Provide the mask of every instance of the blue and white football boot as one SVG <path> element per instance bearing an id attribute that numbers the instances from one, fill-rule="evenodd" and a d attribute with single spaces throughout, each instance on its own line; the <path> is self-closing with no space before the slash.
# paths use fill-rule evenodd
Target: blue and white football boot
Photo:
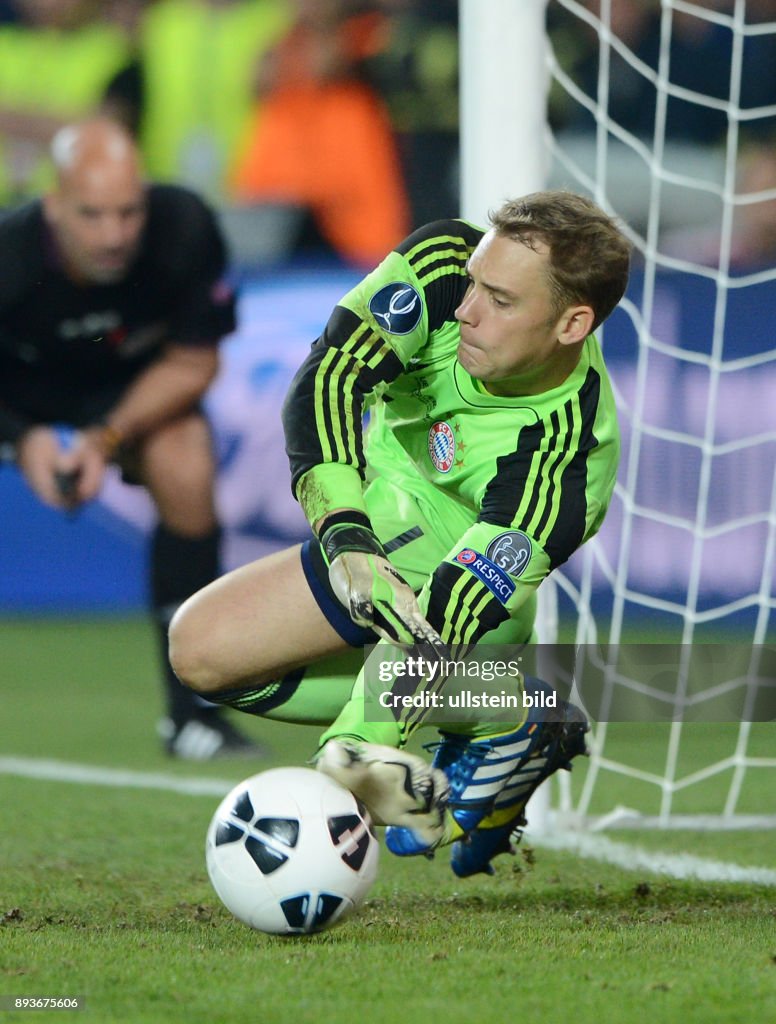
<path id="1" fill-rule="evenodd" d="M 474 739 L 457 734 L 442 733 L 443 740 L 437 745 L 432 767 L 444 771 L 449 783 L 448 803 L 443 836 L 431 847 L 423 836 L 411 828 L 393 827 L 386 830 L 385 841 L 389 850 L 399 856 L 431 855 L 435 848 L 453 843 L 451 865 L 455 874 L 462 878 L 479 872 L 494 873 L 490 860 L 499 853 L 512 851 L 511 835 L 524 824 L 523 812 L 530 797 L 539 785 L 559 768 L 569 768 L 572 757 L 586 752 L 584 736 L 589 726 L 582 712 L 573 705 L 558 699 L 556 708 L 532 707 L 526 721 L 518 728 L 508 732 Z M 553 694 L 552 688 L 538 679 L 526 678 L 525 684 L 528 691 Z"/>
<path id="2" fill-rule="evenodd" d="M 588 753 L 585 737 L 590 725 L 578 707 L 561 701 L 566 718 L 562 723 L 545 723 L 555 725 L 555 734 L 522 768 L 518 769 L 494 801 L 493 808 L 468 835 L 454 842 L 451 855 L 451 866 L 454 873 L 461 878 L 479 873 L 494 874 L 492 859 L 502 853 L 515 854 L 515 847 L 527 822 L 524 813 L 528 801 L 540 784 L 559 769 L 570 771 L 572 758 Z"/>

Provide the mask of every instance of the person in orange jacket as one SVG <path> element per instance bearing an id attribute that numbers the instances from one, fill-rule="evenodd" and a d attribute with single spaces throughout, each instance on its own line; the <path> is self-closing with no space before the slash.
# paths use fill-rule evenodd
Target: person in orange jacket
<path id="1" fill-rule="evenodd" d="M 388 21 L 376 10 L 356 8 L 347 0 L 294 0 L 297 18 L 280 43 L 263 58 L 257 69 L 257 107 L 247 136 L 238 153 L 232 177 L 232 199 L 243 204 L 286 204 L 308 209 L 323 239 L 345 260 L 359 264 L 373 265 L 409 231 L 410 214 L 404 179 L 390 119 L 382 101 L 360 73 L 361 62 L 384 47 Z"/>

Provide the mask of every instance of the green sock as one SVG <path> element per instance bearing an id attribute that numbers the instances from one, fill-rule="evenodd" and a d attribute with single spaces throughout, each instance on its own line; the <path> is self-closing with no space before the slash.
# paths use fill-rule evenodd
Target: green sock
<path id="1" fill-rule="evenodd" d="M 358 671 L 361 658 L 360 652 L 348 652 L 323 659 L 306 668 L 294 671 L 278 681 L 222 691 L 209 696 L 214 703 L 231 707 L 242 712 L 273 720 L 298 724 L 323 725 L 331 722 L 339 713 L 348 700 L 353 687 L 353 680 Z"/>

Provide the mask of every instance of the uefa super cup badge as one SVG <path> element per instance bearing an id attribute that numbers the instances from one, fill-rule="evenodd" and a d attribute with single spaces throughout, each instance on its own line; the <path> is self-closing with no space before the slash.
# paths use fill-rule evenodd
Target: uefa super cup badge
<path id="1" fill-rule="evenodd" d="M 454 434 L 449 424 L 443 421 L 437 421 L 430 428 L 428 438 L 428 447 L 429 455 L 434 466 L 440 473 L 448 473 L 454 464 L 456 447 Z"/>

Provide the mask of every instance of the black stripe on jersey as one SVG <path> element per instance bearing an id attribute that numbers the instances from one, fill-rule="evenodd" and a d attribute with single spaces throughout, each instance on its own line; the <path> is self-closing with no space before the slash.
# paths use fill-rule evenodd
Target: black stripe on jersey
<path id="1" fill-rule="evenodd" d="M 361 427 L 364 399 L 378 384 L 395 379 L 403 370 L 402 362 L 390 346 L 354 313 L 337 306 L 322 337 L 317 340 L 293 380 L 283 406 L 282 416 L 294 490 L 298 479 L 313 466 L 331 460 L 323 457 L 323 441 L 329 447 L 331 459 L 354 467 L 363 475 L 365 465 Z M 353 433 L 352 450 L 349 450 L 349 436 L 341 429 L 348 422 L 345 414 L 349 409 Z M 375 366 L 367 366 L 363 359 L 377 359 L 382 351 L 383 356 Z M 349 380 L 348 369 L 358 369 L 348 388 L 343 385 Z M 319 384 L 321 391 L 321 405 L 315 400 Z"/>
<path id="2" fill-rule="evenodd" d="M 478 642 L 485 633 L 493 629 L 509 617 L 504 607 L 482 582 L 462 567 L 444 561 L 435 571 L 431 583 L 429 604 L 426 614 L 427 621 L 440 635 L 445 643 L 454 646 L 461 644 L 465 635 L 467 647 Z M 460 588 L 454 606 L 450 607 L 453 590 L 465 574 L 471 577 Z M 473 606 L 481 602 L 483 596 L 488 596 L 488 601 L 475 617 Z"/>
<path id="3" fill-rule="evenodd" d="M 423 529 L 419 526 L 415 526 L 386 542 L 382 545 L 387 555 L 397 550 L 423 535 Z"/>
<path id="4" fill-rule="evenodd" d="M 416 249 L 408 258 L 408 262 L 420 278 L 430 270 L 453 262 L 457 265 L 465 263 L 471 250 L 471 246 L 467 244 L 458 231 L 452 231 L 448 237 L 440 236 L 431 240 L 428 244 Z M 438 257 L 429 262 L 429 259 L 437 252 Z"/>
<path id="5" fill-rule="evenodd" d="M 454 238 L 439 245 L 419 253 L 408 261 L 415 271 L 421 284 L 425 282 L 427 278 L 438 271 L 447 268 L 459 274 L 463 272 L 472 251 Z M 439 257 L 429 262 L 428 258 L 433 251 L 438 249 Z M 421 267 L 421 258 L 424 262 Z"/>
<path id="6" fill-rule="evenodd" d="M 334 461 L 354 465 L 363 477 L 365 466 L 362 431 L 360 425 L 363 414 L 363 400 L 378 383 L 396 378 L 403 368 L 400 360 L 383 339 L 352 312 L 339 306 L 324 335 L 328 355 L 335 351 L 339 353 L 330 363 L 323 377 L 322 386 L 324 428 Z M 382 352 L 386 353 L 374 368 L 366 363 L 376 358 Z M 340 344 L 332 344 L 331 326 L 335 327 Z M 353 428 L 352 443 L 348 435 L 348 422 Z M 336 416 L 332 422 L 332 405 L 336 406 Z M 349 379 L 351 383 L 350 389 L 343 386 Z"/>
<path id="7" fill-rule="evenodd" d="M 455 321 L 455 311 L 462 301 L 468 286 L 468 278 L 460 264 L 457 270 L 452 263 L 450 271 L 425 285 L 424 292 L 428 311 L 429 325 L 429 330 L 436 330 L 446 322 Z"/>
<path id="8" fill-rule="evenodd" d="M 447 562 L 443 562 L 438 566 L 433 575 L 430 590 L 429 604 L 426 613 L 426 618 L 430 625 L 441 635 L 446 623 L 446 613 L 452 588 L 461 577 L 464 570 L 459 566 L 453 565 Z"/>
<path id="9" fill-rule="evenodd" d="M 448 595 L 448 600 L 445 610 L 445 621 L 438 631 L 444 642 L 451 645 L 462 645 L 467 630 L 473 622 L 471 607 L 472 602 L 478 599 L 480 590 L 483 586 L 482 582 L 464 570 L 469 577 L 460 589 L 454 603 L 451 602 L 452 594 Z"/>
<path id="10" fill-rule="evenodd" d="M 551 421 L 553 432 L 553 441 L 550 451 L 542 458 L 539 470 L 538 481 L 545 479 L 545 474 L 549 475 L 549 484 L 546 490 L 543 507 L 533 532 L 533 536 L 540 537 L 545 529 L 552 511 L 554 497 L 556 489 L 555 466 L 569 451 L 574 428 L 573 417 L 574 412 L 573 404 L 570 400 L 563 406 L 566 417 L 566 425 L 565 433 L 561 435 L 559 418 L 556 412 L 551 415 Z M 539 487 L 535 487 L 530 506 L 523 519 L 521 527 L 524 531 L 532 520 L 538 501 Z"/>
<path id="11" fill-rule="evenodd" d="M 560 483 L 561 495 L 558 512 L 544 546 L 550 560 L 550 569 L 554 568 L 566 561 L 583 540 L 586 526 L 588 461 L 589 454 L 599 444 L 593 430 L 600 398 L 600 375 L 591 366 L 579 394 L 579 402 L 582 421 L 577 451 L 565 469 Z"/>
<path id="12" fill-rule="evenodd" d="M 368 365 L 386 346 L 385 341 L 378 335 L 367 327 L 362 333 L 354 337 L 353 345 L 348 347 L 358 348 L 358 346 L 367 341 L 371 334 L 372 345 L 359 357 L 363 363 Z"/>
<path id="13" fill-rule="evenodd" d="M 321 422 L 318 423 L 318 430 L 322 433 L 331 452 L 332 460 L 360 467 L 359 453 L 352 453 L 351 459 L 347 457 L 340 427 L 343 421 L 346 403 L 344 393 L 335 387 L 342 369 L 341 362 L 347 357 L 341 354 L 334 360 L 330 361 L 325 369 L 321 365 L 323 359 L 331 354 L 331 350 L 322 345 L 322 351 L 317 361 L 312 390 L 320 377 L 322 400 L 320 407 Z M 311 425 L 316 423 L 315 404 L 309 411 Z M 335 411 L 332 410 L 332 396 L 334 400 Z"/>
<path id="14" fill-rule="evenodd" d="M 415 232 L 396 249 L 405 256 L 423 289 L 427 310 L 429 331 L 436 330 L 446 322 L 454 320 L 455 310 L 460 303 L 467 286 L 466 265 L 471 254 L 485 233 L 480 229 L 459 220 L 446 220 L 431 223 Z M 429 281 L 429 277 L 436 274 L 440 275 Z"/>
<path id="15" fill-rule="evenodd" d="M 354 312 L 338 305 L 334 311 L 324 332 L 322 341 L 329 348 L 339 348 L 346 352 L 357 351 L 371 338 L 373 344 L 357 357 L 364 364 L 358 378 L 357 385 L 362 394 L 368 394 L 377 384 L 394 380 L 404 369 L 400 359 L 386 341 Z M 381 353 L 381 349 L 385 353 L 382 359 L 373 367 L 366 365 Z"/>
<path id="16" fill-rule="evenodd" d="M 323 396 L 332 394 L 336 402 L 324 401 L 323 410 L 324 420 L 331 421 L 331 426 L 326 422 L 326 426 L 332 448 L 332 455 L 335 461 L 353 464 L 354 459 L 360 473 L 365 469 L 363 450 L 356 437 L 356 450 L 348 452 L 347 435 L 347 410 L 353 406 L 352 396 L 344 389 L 338 386 L 339 382 L 345 375 L 353 360 L 352 355 L 343 353 L 333 360 L 324 375 Z M 332 404 L 336 406 L 336 415 L 332 418 Z"/>
<path id="17" fill-rule="evenodd" d="M 375 367 L 363 366 L 357 380 L 356 385 L 361 395 L 368 395 L 378 384 L 391 382 L 403 372 L 404 367 L 396 353 L 383 343 L 383 347 L 387 349 L 384 356 Z M 379 345 L 375 351 L 379 351 Z"/>
<path id="18" fill-rule="evenodd" d="M 513 526 L 526 532 L 536 513 L 540 495 L 541 486 L 547 474 L 551 474 L 560 452 L 568 447 L 570 427 L 567 427 L 565 435 L 561 435 L 560 418 L 557 411 L 553 411 L 545 425 L 545 435 L 548 439 L 545 450 L 540 457 L 536 473 L 532 478 L 533 487 L 529 501 L 521 519 L 513 521 Z M 542 512 L 542 518 L 546 517 L 550 504 L 548 492 L 543 499 L 545 503 Z M 566 404 L 565 410 L 568 418 L 571 414 L 570 403 Z M 538 535 L 539 531 L 534 529 L 534 535 Z"/>
<path id="19" fill-rule="evenodd" d="M 521 430 L 518 437 L 518 445 L 515 451 L 496 460 L 497 471 L 487 486 L 483 499 L 479 519 L 497 525 L 507 527 L 512 525 L 529 480 L 531 468 L 535 454 L 539 451 L 547 431 L 546 421 L 540 421 Z"/>
<path id="20" fill-rule="evenodd" d="M 452 240 L 460 240 L 464 247 L 473 250 L 483 236 L 484 230 L 459 219 L 444 219 L 427 223 L 415 231 L 396 247 L 396 251 L 405 256 L 413 250 L 423 246 L 422 251 L 415 254 L 410 262 L 412 266 L 414 260 L 440 249 L 449 248 Z"/>
<path id="21" fill-rule="evenodd" d="M 533 528 L 533 537 L 542 537 L 552 514 L 556 491 L 559 481 L 561 493 L 561 500 L 558 507 L 558 515 L 564 506 L 563 498 L 567 489 L 568 473 L 571 464 L 580 455 L 578 450 L 571 456 L 571 461 L 564 470 L 560 481 L 556 480 L 552 465 L 549 467 L 550 481 L 545 498 L 545 505 Z M 569 399 L 563 408 L 566 415 L 566 430 L 563 436 L 560 432 L 560 425 L 557 419 L 553 419 L 554 434 L 557 438 L 554 462 L 562 461 L 570 450 L 574 426 L 574 403 Z M 577 394 L 579 401 L 579 410 L 580 416 L 578 446 L 584 450 L 585 412 L 584 402 L 590 376 L 590 372 Z M 536 505 L 536 492 L 538 488 L 534 488 L 534 495 L 529 509 L 523 519 L 523 529 L 531 521 Z M 585 523 L 585 502 L 581 508 L 574 502 L 575 512 L 581 512 L 581 517 Z M 540 479 L 544 478 L 544 474 L 547 467 L 547 460 L 543 460 L 540 472 Z M 595 420 L 598 395 L 596 390 L 596 401 L 593 408 L 593 419 Z M 586 474 L 584 484 L 588 483 Z M 552 529 L 557 525 L 553 522 Z M 585 460 L 587 464 L 587 454 Z"/>
<path id="22" fill-rule="evenodd" d="M 571 400 L 564 405 L 566 428 L 561 430 L 558 412 L 553 412 L 549 418 L 520 431 L 517 450 L 497 460 L 497 472 L 486 488 L 479 520 L 524 531 L 538 539 L 547 528 L 555 500 L 556 486 L 561 487 L 557 514 L 543 545 L 553 568 L 565 562 L 584 538 L 586 511 L 587 461 L 589 453 L 597 444 L 593 431 L 600 393 L 600 375 L 591 366 L 578 393 L 581 420 L 577 452 L 572 457 L 557 483 L 552 476 L 554 466 L 568 453 L 573 432 L 574 404 Z M 532 529 L 541 494 L 541 484 L 548 472 L 550 477 L 538 519 Z M 518 521 L 516 517 L 527 487 L 531 488 L 529 500 Z M 544 443 L 547 449 L 539 458 L 538 473 L 531 472 L 535 456 Z"/>
<path id="23" fill-rule="evenodd" d="M 282 407 L 281 415 L 285 437 L 286 450 L 291 470 L 293 494 L 296 494 L 296 485 L 303 473 L 322 461 L 322 446 L 316 423 L 315 404 L 315 385 L 321 362 L 327 349 L 320 337 L 312 346 L 306 359 L 293 378 Z"/>

